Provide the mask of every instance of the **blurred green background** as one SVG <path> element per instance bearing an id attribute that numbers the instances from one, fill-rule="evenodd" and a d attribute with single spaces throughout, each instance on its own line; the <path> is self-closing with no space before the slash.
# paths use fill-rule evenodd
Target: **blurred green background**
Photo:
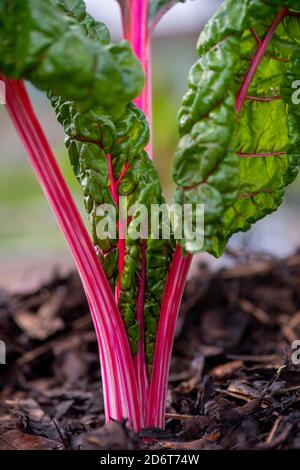
<path id="1" fill-rule="evenodd" d="M 20 266 L 52 265 L 58 263 L 72 264 L 66 245 L 27 161 L 25 153 L 11 124 L 6 113 L 5 107 L 0 105 L 0 132 L 1 154 L 0 187 L 0 276 L 8 277 L 10 272 Z M 178 139 L 176 116 L 181 98 L 185 91 L 188 71 L 196 58 L 195 47 L 198 35 L 204 22 L 211 13 L 222 2 L 216 1 L 206 2 L 208 10 L 203 10 L 206 3 L 202 1 L 199 16 L 193 19 L 192 26 L 188 19 L 184 20 L 187 24 L 182 27 L 180 16 L 185 5 L 180 5 L 176 17 L 174 11 L 165 25 L 158 33 L 153 42 L 153 88 L 155 160 L 167 198 L 171 200 L 173 188 L 171 177 L 171 163 Z M 248 245 L 255 249 L 263 250 L 280 255 L 290 254 L 299 244 L 298 236 L 300 227 L 298 213 L 300 198 L 300 182 L 299 178 L 288 190 L 285 202 L 280 211 L 260 222 L 247 234 L 235 236 L 231 244 L 235 247 Z M 64 145 L 64 135 L 45 96 L 29 85 L 30 93 L 38 115 L 67 181 L 85 219 L 80 188 L 73 175 Z M 97 1 L 89 0 L 88 6 L 96 9 L 98 18 L 102 19 L 101 10 Z M 195 2 L 193 6 L 195 13 L 200 2 Z M 120 33 L 118 27 L 113 34 L 117 38 Z M 105 0 L 105 5 L 111 4 L 115 0 Z M 112 24 L 118 23 L 119 19 L 115 17 Z"/>

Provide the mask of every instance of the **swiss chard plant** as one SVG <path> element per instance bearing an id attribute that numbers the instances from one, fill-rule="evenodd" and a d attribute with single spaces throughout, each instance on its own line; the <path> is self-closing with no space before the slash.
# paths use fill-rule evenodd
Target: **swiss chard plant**
<path id="1" fill-rule="evenodd" d="M 300 6 L 298 0 L 226 0 L 201 33 L 197 47 L 199 58 L 189 73 L 188 88 L 178 115 L 180 138 L 174 160 L 173 177 L 176 184 L 175 202 L 181 206 L 188 204 L 192 207 L 192 222 L 196 224 L 198 204 L 204 205 L 204 243 L 195 244 L 183 236 L 176 244 L 173 234 L 167 240 L 162 234 L 162 222 L 158 224 L 159 237 L 132 236 L 140 216 L 139 209 L 124 219 L 120 205 L 121 196 L 126 197 L 129 204 L 148 208 L 165 203 L 162 188 L 152 160 L 151 127 L 151 35 L 161 16 L 177 2 L 173 0 L 119 0 L 123 21 L 124 41 L 112 45 L 107 27 L 88 15 L 83 0 L 0 0 L 0 74 L 6 85 L 8 111 L 27 152 L 30 161 L 70 248 L 83 283 L 98 339 L 106 415 L 107 419 L 127 419 L 131 428 L 137 431 L 144 427 L 163 427 L 169 366 L 177 316 L 192 256 L 195 251 L 206 251 L 220 257 L 232 233 L 248 230 L 253 223 L 277 209 L 283 198 L 284 189 L 297 175 L 300 158 L 300 108 L 295 96 L 295 84 L 300 77 Z M 82 188 L 86 210 L 90 221 L 92 237 L 88 235 L 30 102 L 23 80 L 27 80 L 46 92 L 66 135 L 66 144 L 74 173 Z M 115 235 L 104 239 L 98 229 L 104 216 L 100 209 L 105 203 L 113 206 L 118 214 Z"/>

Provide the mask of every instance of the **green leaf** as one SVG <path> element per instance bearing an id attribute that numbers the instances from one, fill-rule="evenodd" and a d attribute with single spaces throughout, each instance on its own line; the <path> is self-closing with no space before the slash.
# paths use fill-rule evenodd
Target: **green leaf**
<path id="1" fill-rule="evenodd" d="M 298 1 L 227 0 L 209 22 L 200 36 L 197 48 L 199 59 L 190 71 L 189 80 L 189 90 L 183 100 L 178 119 L 181 137 L 175 158 L 173 175 L 178 187 L 175 195 L 176 201 L 182 204 L 205 204 L 205 250 L 217 256 L 221 255 L 229 238 L 235 232 L 248 230 L 253 223 L 277 209 L 282 200 L 285 186 L 293 181 L 299 170 L 300 120 L 299 106 L 292 103 L 293 81 L 299 77 L 300 39 L 300 10 Z M 244 97 L 241 90 L 249 77 L 249 86 L 245 87 Z M 290 7 L 290 11 L 281 9 Z M 183 247 L 187 246 L 183 239 Z"/>
<path id="2" fill-rule="evenodd" d="M 35 0 L 22 0 L 22 9 L 18 0 L 1 0 L 0 5 L 0 71 L 12 79 L 24 78 L 29 80 L 39 88 L 46 91 L 50 90 L 57 96 L 63 96 L 65 100 L 75 101 L 81 109 L 87 110 L 94 106 L 102 106 L 115 115 L 121 115 L 129 101 L 138 96 L 144 85 L 144 75 L 140 65 L 127 42 L 114 45 L 109 44 L 109 33 L 103 24 L 94 20 L 86 13 L 83 1 L 68 0 L 49 0 L 45 1 Z"/>
<path id="3" fill-rule="evenodd" d="M 98 236 L 97 227 L 101 219 L 98 214 L 98 207 L 104 203 L 116 206 L 110 190 L 112 176 L 109 172 L 109 158 L 113 169 L 113 180 L 117 182 L 124 173 L 117 191 L 120 196 L 128 196 L 128 207 L 137 204 L 145 204 L 150 214 L 151 204 L 163 204 L 164 202 L 158 176 L 151 161 L 143 150 L 149 139 L 149 129 L 144 114 L 132 104 L 128 105 L 125 113 L 118 120 L 114 119 L 102 108 L 96 108 L 87 113 L 80 112 L 74 103 L 53 97 L 52 101 L 58 120 L 64 127 L 67 137 L 66 143 L 74 171 L 83 189 L 86 207 L 92 228 L 93 240 L 100 260 L 113 289 L 117 285 L 119 274 L 118 265 L 119 255 L 118 236 L 114 239 L 103 239 Z M 145 316 L 152 317 L 151 332 L 149 322 L 145 321 L 145 343 L 151 345 L 151 353 L 147 354 L 148 363 L 151 367 L 157 325 L 165 280 L 171 260 L 173 249 L 172 240 L 146 240 L 147 258 L 145 301 Z M 124 243 L 125 254 L 119 301 L 119 307 L 127 331 L 132 352 L 136 354 L 138 347 L 136 309 L 139 292 L 142 260 L 141 239 L 135 240 L 130 237 L 130 231 L 135 219 L 135 216 L 128 225 L 128 236 Z M 150 265 L 148 260 L 163 257 L 163 262 L 159 271 Z M 152 311 L 148 307 L 149 303 L 153 306 Z M 158 282 L 162 288 L 156 287 Z"/>

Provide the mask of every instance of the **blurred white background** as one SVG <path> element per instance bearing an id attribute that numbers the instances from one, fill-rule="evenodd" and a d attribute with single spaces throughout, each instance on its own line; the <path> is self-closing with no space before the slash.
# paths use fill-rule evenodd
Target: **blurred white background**
<path id="1" fill-rule="evenodd" d="M 155 36 L 158 37 L 163 35 L 184 34 L 195 32 L 199 32 L 199 29 L 217 9 L 223 0 L 186 0 L 186 2 L 177 4 L 167 13 L 158 26 L 155 32 Z M 109 27 L 113 39 L 120 39 L 121 35 L 121 21 L 116 22 L 116 17 L 120 17 L 119 9 L 116 0 L 84 0 L 87 6 L 87 10 L 96 18 L 104 22 Z"/>

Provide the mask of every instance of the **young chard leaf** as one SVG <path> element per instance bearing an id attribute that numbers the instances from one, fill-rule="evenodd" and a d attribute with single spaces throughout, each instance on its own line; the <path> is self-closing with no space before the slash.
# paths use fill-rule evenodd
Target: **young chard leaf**
<path id="1" fill-rule="evenodd" d="M 145 269 L 145 284 L 142 299 L 144 304 L 145 351 L 150 371 L 153 356 L 156 332 L 164 286 L 173 251 L 172 242 L 165 240 L 152 240 L 151 237 L 145 241 L 145 250 L 141 249 L 144 242 L 131 236 L 131 231 L 138 213 L 126 222 L 128 234 L 126 240 L 121 240 L 119 236 L 121 228 L 119 219 L 119 230 L 115 239 L 102 239 L 97 232 L 97 227 L 101 219 L 98 214 L 98 207 L 104 203 L 114 204 L 118 209 L 120 196 L 127 196 L 128 207 L 144 203 L 150 215 L 151 204 L 161 204 L 165 202 L 162 193 L 158 176 L 153 164 L 144 151 L 149 139 L 149 129 L 144 114 L 130 102 L 120 118 L 115 119 L 102 108 L 94 108 L 87 113 L 80 112 L 75 103 L 65 102 L 60 98 L 53 97 L 52 101 L 55 107 L 58 119 L 64 127 L 68 137 L 67 145 L 75 173 L 83 187 L 86 208 L 90 216 L 94 243 L 108 278 L 116 289 L 116 296 L 133 353 L 137 353 L 140 334 L 137 318 L 138 300 L 141 294 L 142 265 Z M 82 22 L 82 15 L 76 19 Z M 90 34 L 88 27 L 86 34 Z"/>
<path id="2" fill-rule="evenodd" d="M 120 309 L 128 335 L 132 350 L 135 354 L 138 347 L 139 331 L 136 319 L 136 308 L 139 291 L 139 280 L 142 261 L 141 240 L 135 240 L 129 236 L 124 240 L 119 240 L 118 233 L 115 239 L 103 239 L 97 230 L 99 223 L 103 217 L 99 215 L 99 208 L 103 203 L 118 206 L 118 196 L 128 197 L 128 206 L 144 203 L 149 210 L 151 202 L 160 204 L 164 202 L 159 183 L 158 176 L 151 161 L 143 150 L 149 138 L 149 131 L 143 113 L 130 103 L 121 119 L 114 121 L 102 108 L 96 108 L 87 113 L 80 113 L 73 102 L 64 102 L 58 98 L 52 98 L 58 120 L 64 127 L 67 137 L 66 143 L 75 173 L 83 188 L 86 209 L 90 216 L 94 244 L 101 262 L 112 287 L 118 286 L 118 300 Z M 164 257 L 163 268 L 159 270 L 147 263 L 145 301 L 145 336 L 146 346 L 153 333 L 151 319 L 157 323 L 162 293 L 171 255 L 171 246 L 169 241 L 146 240 L 148 261 L 148 245 L 155 260 Z M 134 218 L 128 223 L 128 231 L 130 236 L 130 228 L 134 223 Z M 147 349 L 152 351 L 155 337 Z M 160 287 L 159 293 L 156 292 L 158 282 Z M 147 355 L 150 362 L 152 353 Z M 120 262 L 122 274 L 120 277 Z M 153 278 L 155 268 L 155 283 Z M 155 187 L 155 191 L 148 192 Z"/>
<path id="3" fill-rule="evenodd" d="M 292 100 L 294 90 L 292 84 L 299 77 L 300 43 L 300 9 L 298 0 L 251 0 L 227 0 L 206 26 L 199 39 L 197 49 L 200 58 L 189 73 L 189 90 L 185 96 L 179 115 L 179 125 L 181 137 L 175 158 L 173 175 L 178 187 L 175 196 L 177 202 L 194 204 L 199 203 L 205 204 L 205 250 L 217 256 L 221 255 L 230 236 L 235 232 L 248 230 L 253 223 L 277 209 L 282 200 L 285 186 L 292 182 L 298 173 L 300 159 L 300 109 Z M 182 243 L 185 248 L 188 244 L 183 239 Z"/>

